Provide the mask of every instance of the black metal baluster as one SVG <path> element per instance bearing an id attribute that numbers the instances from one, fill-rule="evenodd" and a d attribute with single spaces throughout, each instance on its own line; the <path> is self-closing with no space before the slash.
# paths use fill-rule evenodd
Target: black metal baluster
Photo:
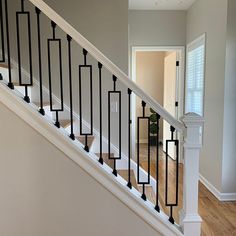
<path id="1" fill-rule="evenodd" d="M 137 168 L 138 184 L 142 184 L 143 186 L 143 192 L 141 197 L 145 202 L 147 199 L 145 192 L 145 186 L 146 184 L 150 184 L 150 117 L 145 117 L 145 112 L 146 104 L 143 100 L 142 102 L 143 111 L 143 115 L 142 117 L 138 117 L 137 138 Z M 139 172 L 140 166 L 140 137 L 139 133 L 140 127 L 140 121 L 142 120 L 147 120 L 148 124 L 148 181 L 140 181 L 140 174 L 139 176 L 140 170 Z"/>
<path id="2" fill-rule="evenodd" d="M 2 0 L 0 0 L 0 27 L 1 37 L 2 55 L 2 59 L 1 57 L 0 62 L 3 62 L 1 63 L 5 62 L 5 50 L 4 35 L 4 29 L 3 14 L 3 9 Z"/>
<path id="3" fill-rule="evenodd" d="M 179 158 L 179 140 L 174 140 L 174 135 L 175 129 L 172 125 L 170 128 L 171 134 L 171 138 L 170 140 L 166 140 L 166 179 L 165 183 L 166 185 L 165 198 L 165 202 L 166 206 L 170 207 L 170 215 L 169 220 L 173 225 L 175 222 L 173 216 L 173 207 L 179 206 L 178 205 L 178 188 L 179 190 L 178 184 L 179 172 L 178 168 Z M 176 184 L 175 182 L 176 188 L 176 197 L 175 195 L 176 200 L 175 203 L 168 203 L 168 158 L 169 160 L 168 151 L 168 144 L 173 142 L 176 148 Z"/>
<path id="4" fill-rule="evenodd" d="M 7 48 L 8 64 L 8 68 L 9 78 L 8 87 L 12 89 L 14 89 L 14 84 L 12 82 L 11 64 L 11 57 L 10 40 L 9 26 L 8 15 L 8 0 L 5 0 L 5 11 L 6 27 L 6 32 L 7 44 Z"/>
<path id="5" fill-rule="evenodd" d="M 40 93 L 40 104 L 39 113 L 43 115 L 44 117 L 45 113 L 43 106 L 43 93 L 42 76 L 42 64 L 41 47 L 41 35 L 40 18 L 41 10 L 36 7 L 35 10 L 36 10 L 37 18 L 37 28 L 38 44 L 38 48 L 39 64 L 39 77 Z"/>
<path id="6" fill-rule="evenodd" d="M 49 81 L 50 105 L 50 109 L 52 112 L 56 112 L 56 119 L 55 126 L 59 128 L 60 128 L 59 116 L 59 112 L 64 110 L 63 95 L 63 87 L 62 68 L 62 63 L 61 44 L 61 39 L 57 38 L 56 37 L 56 25 L 52 20 L 51 25 L 53 34 L 53 38 L 47 40 L 48 44 L 48 65 Z M 58 43 L 59 57 L 59 68 L 60 66 L 59 72 L 61 96 L 61 107 L 59 108 L 53 108 L 52 88 L 52 84 L 51 79 L 52 79 L 51 66 L 51 60 L 50 45 L 55 42 Z"/>
<path id="7" fill-rule="evenodd" d="M 84 65 L 79 65 L 79 103 L 80 109 L 79 107 L 80 119 L 80 134 L 81 136 L 85 136 L 85 148 L 84 146 L 85 151 L 89 152 L 88 140 L 88 136 L 91 135 L 93 135 L 93 95 L 92 76 L 92 65 L 87 65 L 87 56 L 88 52 L 84 49 L 83 48 L 84 61 Z M 90 72 L 90 123 L 91 121 L 90 128 L 90 132 L 83 132 L 83 125 L 82 106 L 82 69 L 84 68 L 88 68 Z"/>
<path id="8" fill-rule="evenodd" d="M 102 142 L 103 142 L 102 139 L 103 139 L 102 136 L 102 116 L 103 118 L 102 113 L 102 89 L 101 74 L 103 65 L 100 63 L 98 63 L 99 73 L 99 104 L 100 108 L 99 106 L 100 120 L 100 153 L 99 162 L 103 165 L 104 162 L 103 157 Z"/>
<path id="9" fill-rule="evenodd" d="M 70 113 L 71 129 L 70 138 L 73 140 L 75 140 L 75 138 L 73 126 L 74 125 L 73 118 L 73 101 L 72 94 L 73 96 L 72 87 L 72 68 L 71 63 L 72 65 L 71 60 L 71 45 L 72 37 L 68 35 L 67 34 L 68 48 L 68 54 L 69 70 L 69 85 L 70 101 Z"/>
<path id="10" fill-rule="evenodd" d="M 24 6 L 24 0 L 21 0 L 21 11 L 16 12 L 16 18 L 17 36 L 17 41 L 18 59 L 18 64 L 19 78 L 19 82 L 20 86 L 25 86 L 25 93 L 24 100 L 28 103 L 30 103 L 30 99 L 28 95 L 28 86 L 32 86 L 33 84 L 33 78 L 32 61 L 32 57 L 31 38 L 31 32 L 30 17 L 30 13 L 29 11 L 25 11 Z M 21 54 L 20 35 L 20 16 L 22 16 L 25 15 L 27 16 L 27 20 L 28 26 L 27 24 L 28 30 L 28 37 L 29 49 L 28 47 L 29 53 L 29 62 L 30 78 L 30 82 L 28 83 L 23 83 L 22 80 L 21 61 Z"/>
<path id="11" fill-rule="evenodd" d="M 131 176 L 131 126 L 132 122 L 131 117 L 131 98 L 132 90 L 128 89 L 128 181 L 127 186 L 131 189 L 132 189 Z"/>
<path id="12" fill-rule="evenodd" d="M 116 88 L 117 77 L 113 75 L 113 91 L 108 91 L 108 151 L 109 159 L 114 161 L 113 173 L 112 171 L 112 173 L 116 176 L 117 176 L 116 161 L 121 159 L 121 91 L 117 91 Z M 110 117 L 111 111 L 110 107 L 111 105 L 111 95 L 113 94 L 117 94 L 119 97 L 119 126 L 118 130 L 119 134 L 119 153 L 118 157 L 112 157 L 111 154 L 111 121 Z"/>
<path id="13" fill-rule="evenodd" d="M 157 130 L 156 145 L 156 203 L 155 210 L 159 212 L 160 212 L 159 201 L 159 133 L 160 129 L 159 125 L 160 121 L 160 115 L 156 113 L 157 126 Z"/>

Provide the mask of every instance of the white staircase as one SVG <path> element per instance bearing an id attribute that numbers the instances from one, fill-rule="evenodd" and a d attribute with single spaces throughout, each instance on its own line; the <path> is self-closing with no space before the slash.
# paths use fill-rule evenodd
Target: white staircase
<path id="1" fill-rule="evenodd" d="M 172 116 L 152 98 L 128 78 L 128 76 L 124 73 L 59 15 L 44 2 L 40 0 L 28 0 L 34 6 L 38 17 L 42 13 L 50 19 L 54 35 L 52 40 L 57 40 L 54 33 L 57 26 L 67 35 L 69 54 L 70 59 L 70 45 L 71 39 L 83 48 L 84 63 L 83 67 L 88 67 L 87 53 L 98 62 L 99 74 L 102 78 L 102 70 L 106 69 L 113 77 L 113 90 L 107 92 L 117 94 L 126 98 L 129 105 L 131 96 L 137 96 L 142 100 L 143 116 L 138 118 L 149 120 L 145 110 L 147 106 L 153 109 L 159 116 L 170 124 L 172 139 L 168 141 L 175 143 L 176 150 L 175 190 L 176 198 L 169 203 L 168 195 L 170 191 L 168 187 L 168 168 L 165 169 L 166 176 L 165 181 L 165 198 L 160 204 L 160 185 L 159 175 L 158 171 L 154 177 L 150 173 L 150 162 L 146 170 L 141 168 L 139 160 L 135 161 L 130 149 L 130 131 L 132 124 L 129 118 L 119 121 L 128 124 L 128 130 L 122 130 L 122 135 L 128 135 L 128 153 L 122 152 L 121 146 L 122 136 L 118 142 L 118 146 L 112 142 L 109 134 L 102 133 L 102 126 L 101 119 L 108 123 L 108 131 L 111 126 L 109 118 L 105 117 L 101 106 L 98 114 L 90 114 L 92 118 L 96 115 L 100 117 L 100 128 L 94 128 L 92 119 L 89 121 L 83 118 L 80 112 L 73 110 L 72 101 L 74 97 L 71 88 L 68 92 L 70 99 L 69 105 L 64 105 L 63 111 L 51 109 L 62 104 L 64 100 L 54 95 L 50 89 L 43 86 L 38 78 L 32 78 L 34 82 L 31 86 L 23 84 L 19 84 L 18 79 L 19 62 L 9 56 L 9 50 L 5 51 L 8 63 L 4 62 L 0 65 L 0 69 L 3 79 L 0 83 L 0 102 L 16 114 L 65 155 L 96 180 L 128 208 L 130 209 L 158 235 L 173 235 L 200 236 L 201 219 L 198 213 L 198 185 L 199 153 L 201 146 L 200 128 L 203 122 L 202 118 L 194 114 L 186 114 L 180 122 Z M 179 226 L 175 221 L 173 214 L 173 208 L 178 206 L 178 191 L 179 181 L 178 165 L 179 151 L 182 146 L 184 150 L 183 177 L 183 208 L 181 212 Z M 117 88 L 117 81 L 129 92 L 125 94 Z M 184 142 L 174 139 L 174 133 L 184 136 Z M 29 80 L 32 76 L 21 67 L 21 72 Z M 32 103 L 27 103 L 21 98 L 27 95 Z M 25 14 L 24 4 L 23 0 L 20 14 Z M 168 216 L 161 210 L 164 208 L 170 211 Z M 58 128 L 53 124 L 55 120 L 60 124 Z M 45 111 L 45 115 L 38 112 L 41 108 Z M 91 130 L 91 133 L 83 133 L 82 130 Z M 108 226 L 107 232 L 111 232 L 112 226 Z M 70 61 L 68 71 L 70 72 L 72 62 Z M 158 156 L 156 156 L 157 171 L 158 167 Z M 89 202 L 84 202 L 85 205 L 89 206 Z M 126 220 L 133 222 L 134 218 Z M 157 153 L 160 148 L 157 144 Z M 15 90 L 11 89 L 13 83 Z M 118 132 L 122 129 L 119 125 Z M 23 236 L 21 231 L 18 236 Z M 62 90 L 62 98 L 65 91 Z M 93 99 L 99 100 L 99 96 Z M 110 109 L 108 104 L 108 114 Z M 5 43 L 9 45 L 9 41 Z"/>

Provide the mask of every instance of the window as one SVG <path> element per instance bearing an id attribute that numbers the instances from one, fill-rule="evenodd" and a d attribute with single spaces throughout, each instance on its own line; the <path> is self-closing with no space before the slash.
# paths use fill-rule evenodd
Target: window
<path id="1" fill-rule="evenodd" d="M 204 92 L 204 88 L 205 66 L 205 33 L 204 35 L 194 41 L 187 46 L 187 58 L 186 91 L 186 104 L 185 109 L 186 113 L 191 112 L 193 112 L 202 116 L 203 116 L 203 108 Z"/>

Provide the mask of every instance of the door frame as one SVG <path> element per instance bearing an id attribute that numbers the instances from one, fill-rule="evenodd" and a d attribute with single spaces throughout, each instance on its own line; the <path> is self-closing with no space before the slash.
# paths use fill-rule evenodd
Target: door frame
<path id="1" fill-rule="evenodd" d="M 176 99 L 178 99 L 178 109 L 177 116 L 178 121 L 184 114 L 185 94 L 185 52 L 185 46 L 132 46 L 131 49 L 131 56 L 130 73 L 130 77 L 132 81 L 136 83 L 136 53 L 139 52 L 159 52 L 170 51 L 177 52 L 177 59 L 180 63 L 180 65 L 177 69 L 177 76 L 176 91 L 178 91 L 178 93 L 176 93 Z M 131 104 L 132 124 L 132 130 L 131 134 L 133 138 L 134 136 L 135 138 L 136 131 L 135 126 L 136 128 L 136 97 L 132 96 Z M 136 139 L 132 138 L 132 154 L 136 153 L 135 152 L 136 144 Z M 183 158 L 183 151 L 181 147 L 182 145 L 180 147 L 180 161 L 182 164 Z M 182 134 L 179 138 L 181 144 L 183 143 L 183 139 Z"/>

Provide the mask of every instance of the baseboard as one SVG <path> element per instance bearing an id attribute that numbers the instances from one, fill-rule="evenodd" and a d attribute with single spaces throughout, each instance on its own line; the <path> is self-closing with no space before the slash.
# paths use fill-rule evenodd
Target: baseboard
<path id="1" fill-rule="evenodd" d="M 209 182 L 206 178 L 201 175 L 199 175 L 199 179 L 202 184 L 215 196 L 218 200 L 223 202 L 224 201 L 236 201 L 236 193 L 222 193 Z"/>

